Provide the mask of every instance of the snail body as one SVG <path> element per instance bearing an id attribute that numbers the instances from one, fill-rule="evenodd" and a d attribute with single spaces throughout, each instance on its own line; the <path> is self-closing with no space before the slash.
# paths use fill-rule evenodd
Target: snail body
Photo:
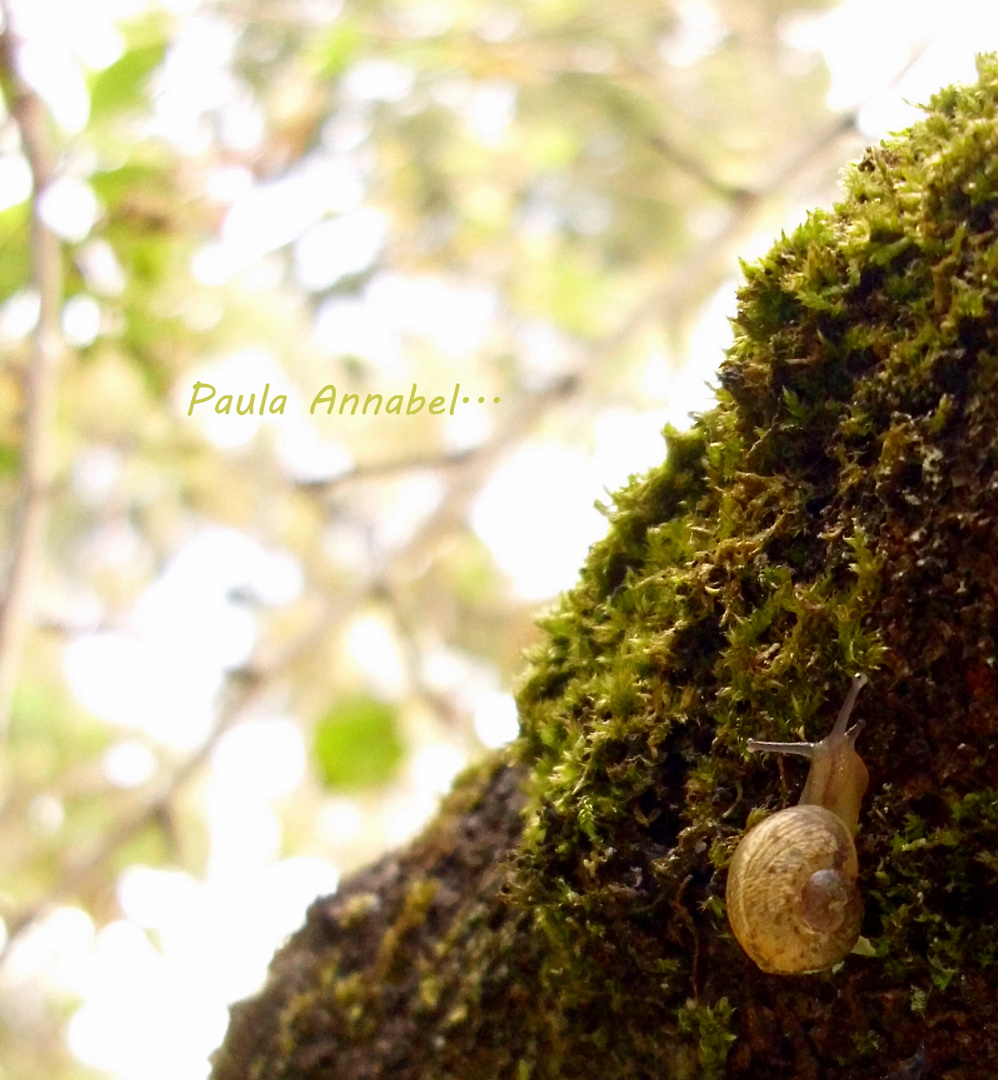
<path id="1" fill-rule="evenodd" d="M 764 971 L 785 974 L 825 970 L 845 958 L 858 941 L 862 916 L 862 902 L 857 883 L 858 865 L 854 842 L 861 801 L 868 784 L 868 771 L 853 747 L 862 723 L 847 730 L 848 719 L 866 676 L 856 675 L 831 733 L 818 743 L 767 743 L 749 740 L 748 749 L 800 754 L 812 761 L 800 802 L 763 820 L 742 838 L 730 862 L 726 891 L 727 910 L 732 930 L 749 957 Z"/>

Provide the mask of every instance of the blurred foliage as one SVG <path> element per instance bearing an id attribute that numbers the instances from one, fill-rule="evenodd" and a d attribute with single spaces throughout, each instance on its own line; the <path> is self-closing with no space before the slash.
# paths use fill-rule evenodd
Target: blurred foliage
<path id="1" fill-rule="evenodd" d="M 321 779 L 330 788 L 352 788 L 377 785 L 392 778 L 405 754 L 399 735 L 396 712 L 392 706 L 368 697 L 359 697 L 339 702 L 315 724 L 313 754 Z"/>
<path id="2" fill-rule="evenodd" d="M 183 16 L 153 9 L 118 28 L 119 56 L 85 77 L 90 112 L 79 130 L 45 116 L 59 179 L 97 200 L 92 222 L 62 231 L 65 345 L 56 428 L 47 433 L 58 475 L 0 778 L 0 914 L 14 937 L 55 905 L 76 904 L 100 926 L 121 916 L 115 873 L 129 863 L 177 866 L 200 876 L 216 848 L 206 811 L 219 743 L 247 718 L 292 717 L 312 757 L 304 777 L 287 799 L 271 798 L 286 854 L 314 853 L 349 871 L 388 841 L 378 823 L 389 796 L 380 785 L 397 772 L 404 751 L 445 743 L 468 758 L 481 750 L 470 721 L 475 690 L 508 686 L 532 631 L 533 605 L 516 599 L 487 545 L 468 527 L 469 508 L 499 464 L 529 440 L 561 440 L 591 453 L 594 417 L 610 405 L 638 415 L 667 405 L 667 390 L 648 391 L 647 372 L 679 368 L 700 306 L 732 272 L 735 246 L 755 229 L 771 231 L 789 208 L 823 201 L 857 140 L 823 108 L 827 76 L 817 57 L 795 52 L 782 33 L 790 17 L 827 6 L 802 0 L 508 0 L 343 0 L 215 0 Z M 289 555 L 303 586 L 272 600 L 228 570 L 215 607 L 250 628 L 253 650 L 228 662 L 209 725 L 188 745 L 161 737 L 144 717 L 184 667 L 148 687 L 130 719 L 100 715 L 76 698 L 64 672 L 65 649 L 90 634 L 133 634 L 156 640 L 141 611 L 206 527 L 235 529 L 265 553 Z M 34 296 L 29 198 L 0 212 L 0 545 L 11 552 L 18 528 Z M 9 1078 L 84 1076 L 60 1035 L 76 999 L 47 985 L 45 968 L 0 980 L 0 1073 Z M 457 382 L 473 397 L 463 427 L 437 416 L 307 416 L 314 393 L 330 382 L 343 394 L 446 392 Z M 288 414 L 275 419 L 187 413 L 196 379 L 233 394 L 287 393 Z M 392 686 L 352 657 L 349 634 L 360 618 L 382 629 L 380 651 L 399 658 Z M 364 824 L 338 839 L 316 829 L 329 797 L 324 785 L 354 790 Z M 151 773 L 134 787 L 114 780 L 105 755 L 123 743 L 147 755 Z M 24 153 L 7 67 L 0 158 L 16 160 Z M 525 501 L 509 528 L 534 534 L 537 509 Z M 209 608 L 188 611 L 192 637 Z"/>

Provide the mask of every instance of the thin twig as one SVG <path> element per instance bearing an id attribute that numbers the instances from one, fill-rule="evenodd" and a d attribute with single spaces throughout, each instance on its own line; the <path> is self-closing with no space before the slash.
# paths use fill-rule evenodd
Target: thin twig
<path id="1" fill-rule="evenodd" d="M 31 245 L 33 282 L 40 301 L 38 320 L 24 377 L 25 406 L 22 443 L 22 468 L 20 502 L 14 530 L 4 599 L 0 612 L 0 740 L 5 737 L 9 727 L 12 699 L 32 618 L 32 595 L 41 570 L 55 469 L 54 432 L 59 371 L 63 352 L 60 324 L 62 293 L 61 244 L 40 216 L 40 201 L 53 175 L 54 157 L 46 132 L 47 119 L 43 104 L 18 74 L 9 5 L 1 3 L 5 29 L 0 37 L 0 73 L 12 115 L 18 127 L 33 179 L 31 203 Z"/>
<path id="2" fill-rule="evenodd" d="M 698 160 L 694 156 L 683 151 L 677 146 L 663 133 L 656 133 L 649 138 L 650 145 L 677 168 L 691 176 L 709 190 L 726 200 L 736 201 L 747 194 L 746 189 L 729 184 L 712 174 L 705 164 Z"/>
<path id="3" fill-rule="evenodd" d="M 450 453 L 431 455 L 414 455 L 410 457 L 359 464 L 326 480 L 303 481 L 297 486 L 306 491 L 328 495 L 351 483 L 384 478 L 421 469 L 449 469 L 462 464 L 475 453 L 473 448 Z"/>
<path id="4" fill-rule="evenodd" d="M 801 146 L 757 188 L 739 192 L 731 199 L 731 214 L 724 228 L 701 245 L 668 279 L 635 305 L 614 332 L 590 347 L 602 357 L 610 356 L 652 318 L 668 318 L 683 310 L 698 295 L 706 291 L 712 277 L 716 280 L 722 276 L 717 269 L 727 263 L 729 254 L 741 239 L 749 233 L 766 202 L 785 187 L 794 177 L 806 170 L 816 156 L 842 137 L 857 130 L 859 115 L 866 101 L 831 121 L 810 141 Z M 905 65 L 894 75 L 886 89 L 897 87 L 923 56 L 926 46 L 914 50 Z"/>
<path id="5" fill-rule="evenodd" d="M 457 729 L 462 719 L 460 711 L 450 696 L 435 689 L 427 680 L 424 673 L 424 659 L 416 628 L 397 591 L 393 589 L 385 589 L 383 595 L 395 627 L 409 684 L 416 698 L 424 702 L 435 716 L 450 730 Z"/>

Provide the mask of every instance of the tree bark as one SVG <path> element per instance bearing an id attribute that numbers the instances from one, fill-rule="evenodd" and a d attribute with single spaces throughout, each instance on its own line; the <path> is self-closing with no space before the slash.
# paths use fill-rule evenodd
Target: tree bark
<path id="1" fill-rule="evenodd" d="M 718 405 L 684 435 L 669 434 L 666 463 L 618 494 L 607 538 L 593 547 L 578 584 L 548 618 L 519 693 L 522 738 L 461 779 L 438 819 L 408 851 L 389 856 L 310 908 L 305 925 L 275 957 L 264 992 L 234 1009 L 227 1039 L 215 1056 L 213 1080 L 400 1080 L 693 1078 L 991 1078 L 998 1055 L 996 889 L 998 828 L 998 571 L 998 59 L 982 58 L 977 86 L 940 92 L 912 131 L 869 153 L 846 176 L 846 198 L 831 214 L 817 213 L 745 273 L 733 347 L 722 369 Z M 762 973 L 744 954 L 728 929 L 723 902 L 726 866 L 754 808 L 774 810 L 797 800 L 807 767 L 745 754 L 746 739 L 822 738 L 857 670 L 871 677 L 856 713 L 869 721 L 860 746 L 871 775 L 857 842 L 865 906 L 862 951 L 826 973 L 789 977 Z"/>

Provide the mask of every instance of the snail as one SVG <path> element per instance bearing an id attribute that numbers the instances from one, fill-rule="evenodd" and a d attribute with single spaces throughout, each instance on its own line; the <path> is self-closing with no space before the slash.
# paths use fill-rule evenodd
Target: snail
<path id="1" fill-rule="evenodd" d="M 858 941 L 862 916 L 862 903 L 857 883 L 858 864 L 853 838 L 857 828 L 861 801 L 868 784 L 868 772 L 853 745 L 864 724 L 860 722 L 847 731 L 848 720 L 866 676 L 856 675 L 830 735 L 816 743 L 774 743 L 749 740 L 748 750 L 799 754 L 810 758 L 810 769 L 799 804 L 777 812 L 756 825 L 741 840 L 730 862 L 726 890 L 727 910 L 733 933 L 750 958 L 765 972 L 787 974 L 826 970 L 846 957 Z"/>

